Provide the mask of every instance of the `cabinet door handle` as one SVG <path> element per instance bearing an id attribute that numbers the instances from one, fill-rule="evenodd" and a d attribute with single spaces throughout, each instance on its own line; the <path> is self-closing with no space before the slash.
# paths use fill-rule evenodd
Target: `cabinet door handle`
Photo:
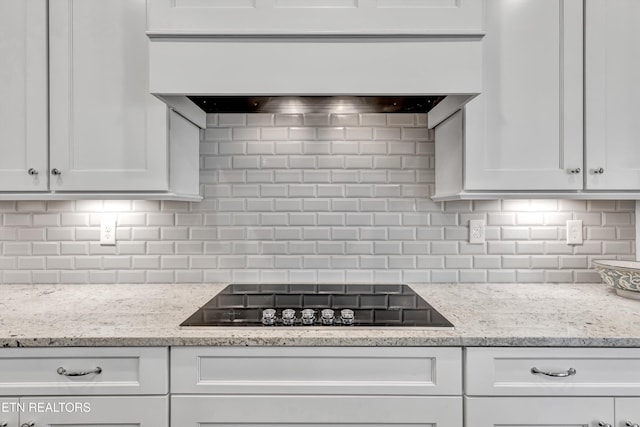
<path id="1" fill-rule="evenodd" d="M 593 172 L 595 174 L 602 174 L 604 173 L 604 169 L 602 168 L 596 168 L 598 169 L 594 169 Z"/>
<path id="2" fill-rule="evenodd" d="M 35 426 L 34 422 L 28 422 L 21 424 L 21 427 L 33 427 Z"/>
<path id="3" fill-rule="evenodd" d="M 539 374 L 551 377 L 568 377 L 576 374 L 577 371 L 573 368 L 568 368 L 570 369 L 565 372 L 546 372 L 542 371 L 535 367 L 531 368 L 531 373 L 534 374 Z"/>
<path id="4" fill-rule="evenodd" d="M 611 424 L 600 421 L 598 424 L 599 427 L 612 427 L 612 425 Z"/>
<path id="5" fill-rule="evenodd" d="M 640 427 L 638 424 L 633 423 L 630 421 L 626 421 L 625 426 L 630 427 Z"/>
<path id="6" fill-rule="evenodd" d="M 39 171 L 33 168 L 31 168 L 28 170 L 28 174 L 33 176 L 38 175 Z M 0 427 L 2 427 L 1 424 Z"/>
<path id="7" fill-rule="evenodd" d="M 54 167 L 51 171 L 51 174 L 55 176 L 58 176 L 62 174 L 62 173 L 59 169 L 55 168 Z"/>
<path id="8" fill-rule="evenodd" d="M 60 375 L 67 376 L 84 376 L 92 374 L 99 374 L 103 371 L 101 367 L 96 367 L 95 369 L 86 371 L 68 371 L 64 368 L 63 367 L 59 367 L 56 372 Z"/>
<path id="9" fill-rule="evenodd" d="M 579 174 L 581 172 L 581 168 L 573 168 L 575 169 L 570 169 L 569 172 L 571 174 Z"/>
<path id="10" fill-rule="evenodd" d="M 0 427 L 7 427 L 8 424 L 5 422 L 0 421 Z"/>

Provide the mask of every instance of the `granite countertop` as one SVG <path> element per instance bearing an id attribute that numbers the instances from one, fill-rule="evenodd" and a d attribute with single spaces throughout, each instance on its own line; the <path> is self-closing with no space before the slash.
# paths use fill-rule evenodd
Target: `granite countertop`
<path id="1" fill-rule="evenodd" d="M 403 328 L 312 328 L 275 328 L 179 327 L 180 323 L 223 288 L 224 284 L 176 284 L 168 285 L 0 285 L 0 347 L 77 346 L 174 346 L 197 345 L 232 346 L 530 346 L 567 346 L 640 347 L 640 301 L 618 297 L 611 288 L 601 284 L 443 284 L 411 285 L 415 290 L 455 325 L 455 329 Z"/>

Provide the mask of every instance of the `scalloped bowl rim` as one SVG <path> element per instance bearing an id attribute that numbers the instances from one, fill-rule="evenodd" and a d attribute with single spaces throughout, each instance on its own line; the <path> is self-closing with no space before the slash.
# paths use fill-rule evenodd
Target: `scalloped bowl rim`
<path id="1" fill-rule="evenodd" d="M 595 260 L 591 263 L 596 267 L 620 271 L 625 271 L 635 273 L 640 273 L 640 261 L 634 261 L 612 260 Z"/>

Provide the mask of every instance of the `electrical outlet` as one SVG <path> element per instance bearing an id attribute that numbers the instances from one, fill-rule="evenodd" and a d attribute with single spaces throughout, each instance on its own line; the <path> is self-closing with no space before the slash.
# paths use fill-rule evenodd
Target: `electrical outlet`
<path id="1" fill-rule="evenodd" d="M 100 245 L 105 246 L 111 246 L 116 244 L 116 223 L 115 219 L 108 218 L 101 221 L 100 230 Z"/>
<path id="2" fill-rule="evenodd" d="M 566 230 L 567 238 L 567 244 L 572 245 L 578 245 L 583 243 L 583 225 L 582 220 L 567 220 Z"/>
<path id="3" fill-rule="evenodd" d="M 469 220 L 469 244 L 485 244 L 485 224 L 484 220 Z"/>

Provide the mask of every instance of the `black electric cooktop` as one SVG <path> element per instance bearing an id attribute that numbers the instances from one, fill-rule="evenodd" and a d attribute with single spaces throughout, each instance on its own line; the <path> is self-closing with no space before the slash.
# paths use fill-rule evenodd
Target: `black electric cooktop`
<path id="1" fill-rule="evenodd" d="M 180 326 L 202 326 L 317 327 L 429 327 L 452 328 L 453 325 L 407 285 L 353 285 L 233 284 L 228 286 L 181 324 Z"/>

